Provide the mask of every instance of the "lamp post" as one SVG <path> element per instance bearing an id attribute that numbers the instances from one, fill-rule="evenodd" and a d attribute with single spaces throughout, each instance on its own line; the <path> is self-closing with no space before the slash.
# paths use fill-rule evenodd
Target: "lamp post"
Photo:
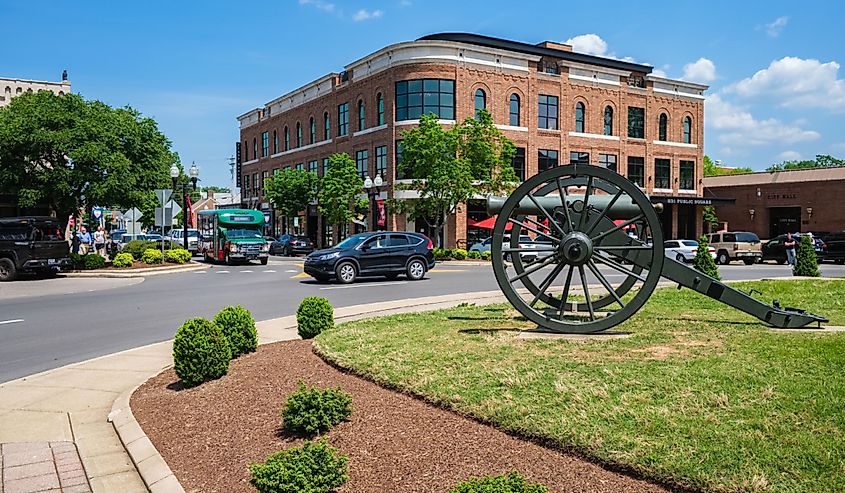
<path id="1" fill-rule="evenodd" d="M 170 174 L 174 192 L 176 192 L 178 184 L 181 186 L 182 196 L 183 226 L 183 247 L 185 250 L 189 250 L 188 241 L 188 219 L 191 213 L 187 209 L 187 191 L 188 183 L 177 184 L 180 173 L 179 166 L 173 165 L 170 170 Z M 197 166 L 192 161 L 192 165 L 189 170 L 189 174 L 193 190 L 196 190 L 196 183 L 197 185 L 199 171 Z"/>
<path id="2" fill-rule="evenodd" d="M 371 179 L 368 174 L 365 178 L 363 186 L 369 196 L 371 204 L 372 216 L 372 220 L 371 227 L 372 231 L 377 231 L 378 213 L 376 198 L 380 193 L 380 189 L 383 185 L 383 181 L 380 174 L 377 174 L 375 179 Z"/>

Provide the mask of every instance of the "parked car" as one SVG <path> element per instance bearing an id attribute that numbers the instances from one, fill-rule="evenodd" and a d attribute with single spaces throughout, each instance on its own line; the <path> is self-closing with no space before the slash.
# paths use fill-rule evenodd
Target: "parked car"
<path id="1" fill-rule="evenodd" d="M 116 243 L 118 251 L 122 250 L 125 245 L 131 241 L 139 240 L 140 241 L 147 241 L 147 234 L 134 234 L 122 233 Z"/>
<path id="2" fill-rule="evenodd" d="M 291 256 L 295 254 L 308 254 L 314 251 L 314 243 L 306 236 L 283 234 L 277 239 L 272 241 L 270 245 L 270 254 L 273 255 L 275 254 L 287 256 Z"/>
<path id="3" fill-rule="evenodd" d="M 759 261 L 762 257 L 760 241 L 756 234 L 749 232 L 721 232 L 709 234 L 709 243 L 717 252 L 716 262 L 724 266 L 734 260 L 741 260 L 747 265 L 751 265 Z"/>
<path id="4" fill-rule="evenodd" d="M 421 280 L 427 271 L 435 266 L 432 241 L 424 235 L 410 232 L 370 232 L 351 236 L 331 248 L 315 251 L 306 256 L 303 271 L 322 283 L 333 278 L 342 283 L 353 283 L 358 277 L 375 276 L 384 276 L 391 280 L 403 274 L 410 280 Z"/>
<path id="5" fill-rule="evenodd" d="M 200 234 L 197 229 L 188 229 L 188 250 L 193 254 L 198 254 Z M 183 238 L 183 232 L 182 228 L 174 228 L 169 232 L 169 236 L 172 241 L 180 245 L 184 245 Z"/>
<path id="6" fill-rule="evenodd" d="M 25 217 L 13 217 L 0 219 L 0 281 L 14 281 L 20 273 L 29 272 L 41 275 L 51 275 L 63 269 L 72 267 L 68 244 L 63 238 L 61 226 L 55 218 L 47 217 L 29 216 Z"/>
<path id="7" fill-rule="evenodd" d="M 762 245 L 761 254 L 762 252 L 761 262 L 771 260 L 784 265 L 787 261 L 786 250 L 784 246 L 787 236 L 784 234 L 771 239 Z M 820 238 L 811 236 L 813 240 L 815 253 L 819 262 L 825 260 L 827 256 L 827 244 Z M 795 242 L 800 240 L 800 234 L 794 234 Z"/>
<path id="8" fill-rule="evenodd" d="M 841 265 L 841 264 L 845 264 L 845 232 L 839 232 L 830 234 L 824 237 L 823 241 L 826 247 L 824 254 L 824 260 L 829 260 Z"/>
<path id="9" fill-rule="evenodd" d="M 150 241 L 161 241 L 162 239 L 162 235 L 157 233 L 153 233 L 147 232 L 145 235 L 147 240 Z"/>
<path id="10" fill-rule="evenodd" d="M 546 243 L 533 241 L 528 235 L 520 235 L 518 246 L 521 249 L 530 250 L 536 248 L 538 244 L 548 244 Z M 491 250 L 492 237 L 489 237 L 484 240 L 475 244 L 470 247 L 470 251 L 477 251 L 480 253 Z M 532 260 L 536 258 L 537 254 L 534 252 L 527 252 L 520 252 L 521 258 L 525 260 Z M 503 244 L 508 244 L 511 240 L 510 235 L 504 235 L 503 240 Z M 504 253 L 504 260 L 510 260 L 510 253 Z"/>
<path id="11" fill-rule="evenodd" d="M 664 242 L 664 253 L 666 257 L 673 258 L 679 262 L 692 262 L 697 253 L 699 245 L 697 241 L 693 240 L 669 240 Z M 708 249 L 713 259 L 716 259 L 716 251 L 714 247 L 709 246 Z"/>

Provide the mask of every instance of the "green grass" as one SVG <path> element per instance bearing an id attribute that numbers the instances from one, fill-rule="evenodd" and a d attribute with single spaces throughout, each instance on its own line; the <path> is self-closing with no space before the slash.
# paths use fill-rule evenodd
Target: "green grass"
<path id="1" fill-rule="evenodd" d="M 764 327 L 750 316 L 688 290 L 658 290 L 635 317 L 617 328 L 632 333 L 629 338 L 577 340 L 516 340 L 517 328 L 531 327 L 508 305 L 478 307 L 470 305 L 418 315 L 407 314 L 347 323 L 316 338 L 317 351 L 328 359 L 380 383 L 418 395 L 434 403 L 492 423 L 501 428 L 637 472 L 656 481 L 707 491 L 845 492 L 845 333 L 781 332 Z M 798 306 L 831 319 L 831 325 L 845 325 L 845 281 L 768 281 L 735 285 L 744 291 L 753 288 L 789 306 Z"/>

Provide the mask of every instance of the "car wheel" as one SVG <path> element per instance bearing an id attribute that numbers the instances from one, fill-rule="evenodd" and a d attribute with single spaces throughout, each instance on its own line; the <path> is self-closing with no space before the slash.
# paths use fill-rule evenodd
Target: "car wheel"
<path id="1" fill-rule="evenodd" d="M 260 261 L 261 265 L 268 265 L 268 258 L 261 258 Z"/>
<path id="2" fill-rule="evenodd" d="M 225 257 L 225 261 L 226 265 L 232 266 L 234 265 L 234 261 L 230 258 L 228 253 L 226 253 Z"/>
<path id="3" fill-rule="evenodd" d="M 746 265 L 752 265 L 755 263 L 755 259 L 751 258 L 752 259 L 743 259 L 743 263 Z"/>
<path id="4" fill-rule="evenodd" d="M 337 278 L 340 283 L 347 284 L 354 282 L 357 275 L 357 270 L 354 264 L 350 262 L 342 262 L 337 265 L 335 270 Z"/>
<path id="5" fill-rule="evenodd" d="M 14 263 L 10 259 L 4 258 L 0 258 L 0 282 L 8 281 L 12 281 L 16 279 L 17 275 L 16 269 Z"/>
<path id="6" fill-rule="evenodd" d="M 728 256 L 726 252 L 722 251 L 718 253 L 717 259 L 717 263 L 721 265 L 726 265 L 730 262 L 730 258 Z"/>
<path id="7" fill-rule="evenodd" d="M 408 279 L 414 281 L 422 279 L 424 277 L 426 270 L 424 263 L 419 259 L 412 259 L 409 263 L 407 267 L 407 272 L 406 272 Z"/>
<path id="8" fill-rule="evenodd" d="M 833 262 L 837 265 L 841 265 L 845 264 L 845 260 L 841 259 L 837 259 Z"/>
<path id="9" fill-rule="evenodd" d="M 679 253 L 676 256 L 676 260 L 681 263 L 685 263 L 685 258 L 683 254 Z"/>

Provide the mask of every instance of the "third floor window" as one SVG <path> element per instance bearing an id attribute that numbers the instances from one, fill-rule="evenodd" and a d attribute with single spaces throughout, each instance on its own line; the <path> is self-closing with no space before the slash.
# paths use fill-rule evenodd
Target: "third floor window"
<path id="1" fill-rule="evenodd" d="M 628 107 L 628 138 L 645 138 L 644 127 L 645 108 L 632 107 Z"/>
<path id="2" fill-rule="evenodd" d="M 663 141 L 667 141 L 667 136 L 668 118 L 665 113 L 661 113 L 659 117 L 658 128 L 658 140 Z"/>
<path id="3" fill-rule="evenodd" d="M 585 133 L 585 105 L 581 102 L 577 102 L 575 110 L 575 132 L 581 133 Z"/>
<path id="4" fill-rule="evenodd" d="M 520 100 L 519 96 L 515 93 L 510 95 L 509 104 L 509 125 L 514 126 L 520 126 Z"/>
<path id="5" fill-rule="evenodd" d="M 338 136 L 343 136 L 347 135 L 348 131 L 348 117 L 349 103 L 344 103 L 338 106 Z"/>
<path id="6" fill-rule="evenodd" d="M 436 115 L 441 119 L 455 120 L 455 80 L 437 79 L 419 79 L 396 82 L 396 121 L 417 120 L 421 115 L 432 113 Z"/>
<path id="7" fill-rule="evenodd" d="M 547 129 L 558 130 L 558 96 L 543 95 L 541 94 L 538 99 L 538 127 L 542 129 Z"/>
<path id="8" fill-rule="evenodd" d="M 380 92 L 377 96 L 377 111 L 378 115 L 377 120 L 377 125 L 379 126 L 385 124 L 384 111 L 384 100 L 383 96 Z"/>
<path id="9" fill-rule="evenodd" d="M 358 131 L 362 131 L 366 128 L 365 119 L 365 104 L 361 99 L 358 103 Z"/>
<path id="10" fill-rule="evenodd" d="M 604 110 L 604 135 L 613 135 L 613 108 L 610 106 L 606 106 Z"/>
<path id="11" fill-rule="evenodd" d="M 480 88 L 475 91 L 474 100 L 475 118 L 478 118 L 479 112 L 482 110 L 486 109 L 486 93 Z"/>

